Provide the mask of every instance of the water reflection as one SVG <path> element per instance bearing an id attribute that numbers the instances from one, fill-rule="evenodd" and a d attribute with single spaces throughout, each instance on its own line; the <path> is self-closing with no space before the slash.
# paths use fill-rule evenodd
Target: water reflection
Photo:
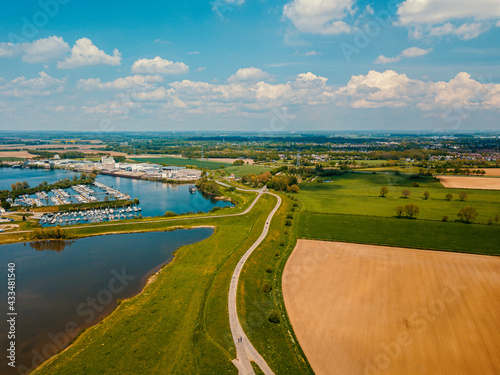
<path id="1" fill-rule="evenodd" d="M 46 240 L 42 241 L 29 242 L 30 247 L 36 250 L 37 251 L 51 251 L 60 252 L 64 251 L 65 248 L 70 246 L 76 241 L 74 240 Z"/>

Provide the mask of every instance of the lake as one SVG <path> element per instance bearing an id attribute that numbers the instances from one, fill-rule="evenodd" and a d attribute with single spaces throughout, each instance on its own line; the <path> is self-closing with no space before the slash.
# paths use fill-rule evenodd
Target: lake
<path id="1" fill-rule="evenodd" d="M 111 235 L 85 238 L 72 241 L 45 241 L 4 245 L 0 245 L 0 278 L 4 283 L 0 293 L 4 314 L 7 312 L 7 265 L 15 262 L 16 282 L 16 338 L 17 346 L 16 365 L 30 369 L 54 354 L 68 344 L 77 331 L 95 324 L 116 307 L 117 299 L 127 298 L 140 292 L 151 274 L 173 259 L 173 252 L 180 247 L 201 241 L 209 237 L 214 231 L 210 228 L 198 228 L 189 230 Z M 4 315 L 0 328 L 0 346 L 5 354 L 8 345 L 8 325 Z M 7 366 L 7 360 L 4 353 L 0 360 L 0 374 L 19 373 Z"/>
<path id="2" fill-rule="evenodd" d="M 133 179 L 103 175 L 98 175 L 96 181 L 100 182 L 130 196 L 139 199 L 143 216 L 162 216 L 166 211 L 170 211 L 180 214 L 188 212 L 208 212 L 215 207 L 228 207 L 233 206 L 230 202 L 224 201 L 218 201 L 198 191 L 191 193 L 188 184 L 166 184 L 159 182 Z M 60 170 L 21 169 L 5 168 L 0 168 L 0 190 L 5 189 L 10 189 L 11 183 L 26 181 L 33 187 L 38 185 L 45 180 L 50 184 L 67 177 L 72 177 L 76 172 Z"/>

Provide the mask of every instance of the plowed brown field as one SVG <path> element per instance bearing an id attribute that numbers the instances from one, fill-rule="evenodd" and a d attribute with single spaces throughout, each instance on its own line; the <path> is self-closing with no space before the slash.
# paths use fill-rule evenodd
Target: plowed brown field
<path id="1" fill-rule="evenodd" d="M 316 374 L 363 375 L 388 374 L 401 375 L 500 374 L 500 258 L 484 256 L 309 240 L 299 240 L 285 268 L 283 278 L 283 290 L 286 307 L 298 340 Z"/>

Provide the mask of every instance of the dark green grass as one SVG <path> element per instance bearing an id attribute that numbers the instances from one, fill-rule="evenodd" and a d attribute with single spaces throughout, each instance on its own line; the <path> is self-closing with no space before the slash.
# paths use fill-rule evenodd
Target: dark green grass
<path id="1" fill-rule="evenodd" d="M 226 167 L 230 166 L 231 164 L 219 162 L 209 161 L 203 161 L 195 159 L 189 159 L 170 157 L 160 157 L 158 158 L 131 158 L 131 160 L 137 161 L 142 163 L 146 163 L 165 164 L 175 166 L 185 166 L 189 165 L 194 166 L 200 168 L 213 169 L 211 170 L 219 169 L 222 165 Z"/>
<path id="2" fill-rule="evenodd" d="M 401 247 L 451 251 L 490 255 L 500 255 L 500 226 L 472 224 L 466 224 L 459 222 L 446 222 L 360 216 L 310 213 L 304 213 L 300 215 L 299 228 L 299 236 L 303 238 L 345 242 L 394 246 Z"/>
<path id="3" fill-rule="evenodd" d="M 420 209 L 419 219 L 434 220 L 440 221 L 445 214 L 451 220 L 455 220 L 460 209 L 467 206 L 475 207 L 479 214 L 475 222 L 487 223 L 489 219 L 500 213 L 500 191 L 476 190 L 466 190 L 469 197 L 464 203 L 457 198 L 462 189 L 446 189 L 437 181 L 420 181 L 411 180 L 406 176 L 399 176 L 392 174 L 349 173 L 342 176 L 333 177 L 333 181 L 329 183 L 320 183 L 316 182 L 301 184 L 301 190 L 297 197 L 304 203 L 304 212 L 312 212 L 389 217 L 395 216 L 395 208 L 412 203 L 417 205 Z M 378 196 L 382 186 L 388 186 L 389 194 L 385 199 Z M 412 196 L 408 199 L 401 198 L 402 189 L 408 189 Z M 430 191 L 430 200 L 423 199 L 424 191 Z M 448 201 L 444 198 L 450 192 L 453 196 L 453 201 Z M 420 187 L 414 187 L 413 183 L 418 183 Z"/>

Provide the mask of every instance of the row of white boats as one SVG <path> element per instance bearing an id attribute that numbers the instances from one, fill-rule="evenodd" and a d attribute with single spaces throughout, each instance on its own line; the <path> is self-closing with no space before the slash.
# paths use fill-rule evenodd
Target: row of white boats
<path id="1" fill-rule="evenodd" d="M 117 200 L 128 200 L 132 198 L 130 196 L 99 182 L 94 182 L 94 185 L 98 188 L 104 191 L 104 193 L 100 193 L 95 191 L 87 185 L 77 185 L 70 187 L 78 194 L 74 195 L 70 195 L 68 191 L 63 189 L 55 189 L 51 190 L 52 195 L 50 196 L 45 192 L 41 191 L 36 193 L 36 198 L 32 197 L 28 195 L 24 195 L 17 197 L 14 203 L 15 205 L 32 206 L 42 207 L 43 206 L 50 205 L 49 200 L 54 205 L 72 204 L 71 198 L 73 197 L 80 203 L 98 202 L 99 200 L 96 195 L 101 194 L 105 194 L 113 197 Z"/>
<path id="2" fill-rule="evenodd" d="M 137 206 L 132 206 L 132 207 L 96 209 L 81 211 L 58 213 L 52 214 L 54 213 L 44 214 L 40 219 L 40 225 L 67 225 L 81 223 L 94 223 L 106 221 L 121 220 L 131 219 L 141 211 L 141 208 Z"/>

